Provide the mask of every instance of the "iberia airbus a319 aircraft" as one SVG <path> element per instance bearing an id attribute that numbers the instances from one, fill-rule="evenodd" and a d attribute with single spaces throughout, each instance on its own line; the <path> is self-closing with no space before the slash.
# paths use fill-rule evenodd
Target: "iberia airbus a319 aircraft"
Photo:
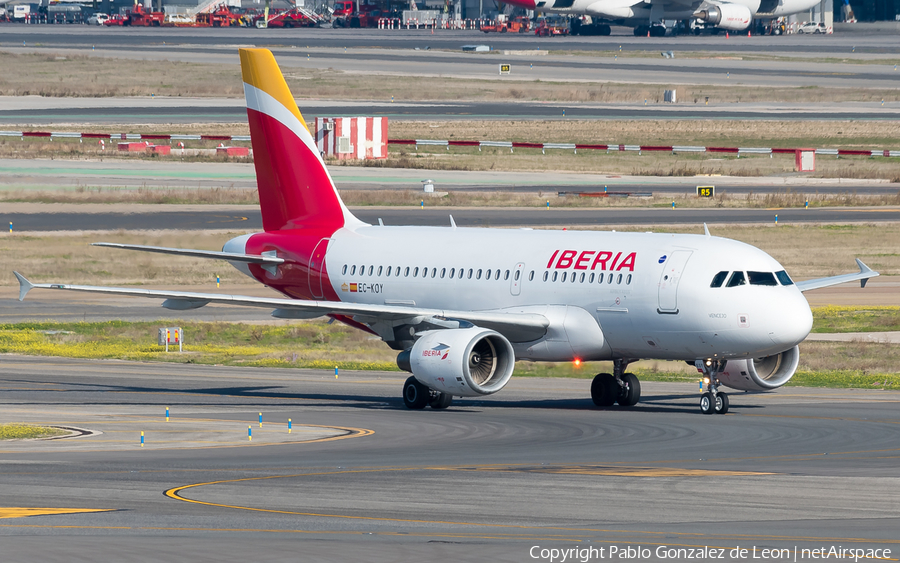
<path id="1" fill-rule="evenodd" d="M 752 245 L 706 235 L 457 228 L 451 217 L 448 227 L 385 226 L 364 224 L 345 207 L 272 54 L 266 49 L 240 49 L 240 56 L 264 231 L 228 240 L 221 252 L 103 243 L 99 245 L 137 250 L 225 260 L 250 277 L 284 294 L 287 298 L 262 298 L 234 295 L 55 284 L 32 284 L 18 272 L 21 300 L 31 288 L 40 288 L 159 298 L 168 309 L 188 310 L 214 303 L 272 308 L 275 318 L 304 319 L 326 315 L 378 336 L 398 352 L 398 366 L 412 374 L 403 385 L 402 398 L 409 409 L 446 408 L 454 397 L 475 397 L 497 393 L 509 382 L 516 361 L 613 361 L 614 373 L 595 376 L 590 395 L 597 406 L 633 406 L 640 400 L 640 382 L 626 367 L 638 359 L 684 360 L 703 372 L 707 388 L 700 400 L 702 413 L 725 413 L 730 403 L 722 388 L 763 391 L 783 386 L 794 374 L 799 361 L 798 346 L 809 334 L 813 317 L 802 291 L 878 276 L 857 259 L 860 272 L 795 283 L 777 261 Z"/>

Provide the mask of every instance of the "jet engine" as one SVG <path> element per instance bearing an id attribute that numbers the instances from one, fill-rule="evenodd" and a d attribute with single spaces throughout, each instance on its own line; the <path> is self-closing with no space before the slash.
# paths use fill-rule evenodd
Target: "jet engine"
<path id="1" fill-rule="evenodd" d="M 696 13 L 695 17 L 700 20 L 716 26 L 723 29 L 735 31 L 740 31 L 748 28 L 752 19 L 752 14 L 749 8 L 743 5 L 727 3 L 712 5 Z"/>
<path id="2" fill-rule="evenodd" d="M 799 363 L 799 347 L 795 346 L 787 351 L 774 355 L 762 358 L 745 360 L 728 360 L 723 371 L 718 374 L 718 378 L 721 384 L 734 389 L 750 391 L 765 391 L 775 389 L 782 386 L 788 382 L 796 371 Z"/>
<path id="3" fill-rule="evenodd" d="M 418 381 L 433 390 L 451 395 L 469 397 L 492 394 L 503 388 L 509 380 L 514 370 L 515 358 L 513 347 L 505 337 L 492 330 L 476 327 L 470 328 L 438 330 L 423 332 L 411 349 L 400 353 L 397 359 L 398 366 L 403 370 L 411 372 Z"/>

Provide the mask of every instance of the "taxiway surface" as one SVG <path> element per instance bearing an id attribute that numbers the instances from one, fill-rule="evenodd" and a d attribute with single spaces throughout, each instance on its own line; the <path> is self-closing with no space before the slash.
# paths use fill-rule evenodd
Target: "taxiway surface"
<path id="1" fill-rule="evenodd" d="M 98 556 L 144 562 L 162 559 L 244 561 L 264 553 L 266 561 L 529 561 L 531 547 L 566 547 L 671 547 L 780 548 L 836 546 L 898 550 L 898 395 L 889 391 L 786 389 L 767 395 L 733 394 L 731 415 L 707 417 L 697 412 L 695 384 L 645 383 L 643 400 L 635 409 L 594 409 L 588 397 L 589 380 L 514 379 L 499 395 L 458 401 L 447 411 L 407 411 L 398 397 L 403 375 L 394 373 L 330 373 L 305 370 L 253 369 L 3 356 L 0 366 L 1 418 L 112 432 L 117 444 L 91 438 L 0 444 L 0 518 L 4 561 L 68 561 Z M 255 445 L 256 436 L 285 441 L 289 417 L 297 428 L 327 427 L 344 439 Z M 176 433 L 165 447 L 149 448 L 149 442 L 166 440 L 164 414 L 168 406 L 178 432 L 191 431 L 191 441 L 215 434 L 220 443 L 180 448 Z M 139 447 L 139 431 L 152 425 L 144 450 Z M 254 426 L 254 443 L 240 428 Z"/>
<path id="2" fill-rule="evenodd" d="M 377 224 L 380 219 L 385 225 L 450 226 L 450 215 L 459 227 L 522 227 L 526 228 L 605 227 L 644 225 L 653 226 L 668 225 L 740 224 L 859 223 L 900 222 L 900 207 L 841 208 L 837 207 L 768 209 L 712 208 L 529 208 L 483 208 L 439 207 L 422 208 L 417 207 L 350 207 L 353 213 L 366 223 Z M 262 230 L 262 219 L 258 207 L 238 206 L 231 210 L 218 207 L 212 210 L 197 209 L 190 211 L 135 210 L 130 212 L 60 212 L 0 213 L 2 224 L 12 223 L 16 232 L 151 230 L 222 230 L 248 232 Z"/>

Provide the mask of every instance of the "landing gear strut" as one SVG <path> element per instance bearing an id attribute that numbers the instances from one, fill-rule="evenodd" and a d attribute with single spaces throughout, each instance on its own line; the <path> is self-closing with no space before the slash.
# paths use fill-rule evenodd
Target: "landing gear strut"
<path id="1" fill-rule="evenodd" d="M 696 360 L 695 365 L 704 375 L 704 382 L 707 386 L 707 390 L 701 394 L 700 403 L 700 409 L 703 414 L 726 414 L 729 409 L 729 400 L 728 395 L 724 392 L 719 390 L 720 383 L 717 376 L 725 367 L 725 360 Z"/>
<path id="2" fill-rule="evenodd" d="M 599 374 L 593 379 L 591 387 L 591 396 L 595 405 L 603 407 L 611 406 L 618 401 L 619 406 L 630 407 L 638 403 L 641 393 L 641 387 L 638 379 L 633 373 L 623 373 L 629 362 L 623 359 L 614 360 L 614 374 L 603 373 Z"/>

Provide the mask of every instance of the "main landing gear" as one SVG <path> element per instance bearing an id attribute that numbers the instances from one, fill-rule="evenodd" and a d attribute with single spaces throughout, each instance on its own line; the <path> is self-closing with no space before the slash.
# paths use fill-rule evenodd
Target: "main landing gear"
<path id="1" fill-rule="evenodd" d="M 614 361 L 614 374 L 603 373 L 599 374 L 593 379 L 591 387 L 591 396 L 595 405 L 602 407 L 612 406 L 616 401 L 620 406 L 631 407 L 638 403 L 641 393 L 641 387 L 638 379 L 633 373 L 623 373 L 629 361 L 619 359 Z"/>
<path id="2" fill-rule="evenodd" d="M 430 389 L 417 380 L 414 376 L 410 376 L 404 383 L 403 392 L 403 400 L 407 408 L 415 410 L 420 410 L 428 406 L 436 410 L 440 410 L 445 409 L 452 404 L 452 395 L 435 391 Z"/>
<path id="3" fill-rule="evenodd" d="M 729 409 L 729 399 L 726 393 L 718 390 L 720 385 L 717 374 L 723 370 L 725 366 L 725 360 L 697 360 L 694 365 L 704 374 L 704 382 L 707 386 L 707 390 L 701 394 L 700 403 L 700 409 L 703 414 L 726 414 Z"/>

